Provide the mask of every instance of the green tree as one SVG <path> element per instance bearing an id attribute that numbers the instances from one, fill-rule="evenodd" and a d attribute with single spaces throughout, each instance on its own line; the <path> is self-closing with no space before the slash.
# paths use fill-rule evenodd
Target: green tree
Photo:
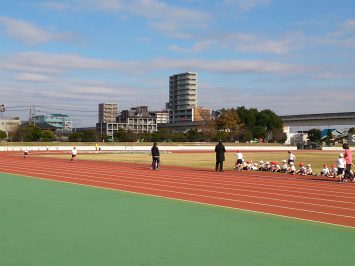
<path id="1" fill-rule="evenodd" d="M 202 141 L 203 139 L 203 135 L 196 129 L 193 129 L 189 130 L 186 134 L 187 136 L 187 140 L 191 142 L 193 142 Z"/>
<path id="2" fill-rule="evenodd" d="M 244 129 L 246 130 L 243 130 L 242 135 L 241 133 L 240 139 L 242 142 L 246 142 L 250 141 L 254 139 L 253 131 L 248 129 Z"/>
<path id="3" fill-rule="evenodd" d="M 287 134 L 281 129 L 273 129 L 272 133 L 273 137 L 273 141 L 278 143 L 282 143 L 282 144 L 286 142 L 287 138 Z"/>
<path id="4" fill-rule="evenodd" d="M 236 136 L 240 134 L 242 127 L 243 129 L 243 124 L 240 119 L 238 113 L 236 109 L 232 108 L 233 109 L 221 109 L 219 115 L 216 119 L 215 124 L 216 122 L 216 128 L 218 131 L 222 131 L 228 133 L 228 136 L 231 141 L 235 139 Z"/>
<path id="5" fill-rule="evenodd" d="M 160 137 L 160 141 L 167 141 L 171 140 L 171 132 L 170 134 L 169 130 L 165 129 L 159 129 L 157 133 L 158 133 Z"/>
<path id="6" fill-rule="evenodd" d="M 39 141 L 42 135 L 41 130 L 40 128 L 34 125 L 30 125 L 26 126 L 20 126 L 16 133 L 15 139 L 19 141 L 27 141 L 25 142 Z"/>
<path id="7" fill-rule="evenodd" d="M 82 131 L 82 137 L 81 141 L 84 142 L 96 142 L 98 140 L 96 135 L 96 131 L 94 130 L 84 130 L 86 131 Z"/>
<path id="8" fill-rule="evenodd" d="M 249 129 L 254 127 L 256 125 L 258 113 L 259 113 L 257 109 L 255 108 L 253 108 L 247 109 L 243 106 L 237 108 L 237 111 L 242 123 L 243 123 L 245 127 Z"/>
<path id="9" fill-rule="evenodd" d="M 308 137 L 311 142 L 320 143 L 321 141 L 321 131 L 319 129 L 313 128 L 308 131 Z"/>
<path id="10" fill-rule="evenodd" d="M 42 141 L 51 141 L 55 140 L 55 134 L 50 130 L 43 130 L 41 133 L 41 137 Z"/>
<path id="11" fill-rule="evenodd" d="M 0 140 L 5 139 L 7 136 L 6 132 L 0 130 Z"/>
<path id="12" fill-rule="evenodd" d="M 355 134 L 355 128 L 353 127 L 349 129 L 348 133 L 353 134 Z"/>
<path id="13" fill-rule="evenodd" d="M 176 133 L 172 134 L 172 141 L 177 142 L 185 142 L 187 141 L 186 134 L 182 133 Z"/>
<path id="14" fill-rule="evenodd" d="M 266 136 L 266 132 L 264 127 L 260 126 L 256 126 L 252 129 L 254 138 L 261 139 L 263 139 L 264 140 Z"/>
<path id="15" fill-rule="evenodd" d="M 257 126 L 259 126 L 264 127 L 266 135 L 265 137 L 266 141 L 267 142 L 273 138 L 272 134 L 273 130 L 278 129 L 282 129 L 283 125 L 281 118 L 278 116 L 272 111 L 268 109 L 259 112 L 257 118 Z"/>
<path id="16" fill-rule="evenodd" d="M 83 132 L 74 132 L 70 134 L 68 138 L 69 141 L 72 142 L 81 142 L 83 137 Z"/>
<path id="17" fill-rule="evenodd" d="M 137 138 L 133 131 L 129 130 L 127 130 L 120 128 L 118 131 L 114 133 L 114 140 L 120 142 L 132 142 L 137 140 Z"/>

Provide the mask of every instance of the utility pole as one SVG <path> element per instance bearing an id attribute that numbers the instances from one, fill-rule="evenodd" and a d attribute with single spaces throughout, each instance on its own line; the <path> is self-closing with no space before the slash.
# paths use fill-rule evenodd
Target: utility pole
<path id="1" fill-rule="evenodd" d="M 34 127 L 36 125 L 35 116 L 35 107 L 33 104 L 33 119 Z"/>
<path id="2" fill-rule="evenodd" d="M 29 124 L 32 125 L 32 107 L 30 107 L 30 111 L 29 120 Z"/>

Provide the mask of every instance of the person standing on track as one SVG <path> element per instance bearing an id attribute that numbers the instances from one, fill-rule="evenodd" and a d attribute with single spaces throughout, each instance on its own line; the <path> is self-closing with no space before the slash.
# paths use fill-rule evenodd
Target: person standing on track
<path id="1" fill-rule="evenodd" d="M 160 152 L 158 146 L 157 148 L 157 144 L 156 141 L 153 145 L 152 149 L 151 147 L 152 164 L 152 169 L 155 170 L 160 168 Z"/>
<path id="2" fill-rule="evenodd" d="M 71 161 L 75 161 L 77 156 L 77 151 L 76 147 L 73 147 L 72 151 L 71 152 L 71 157 L 72 155 L 71 160 Z"/>
<path id="3" fill-rule="evenodd" d="M 215 171 L 219 171 L 222 172 L 223 170 L 223 163 L 225 160 L 225 155 L 226 150 L 223 144 L 222 145 L 222 141 L 219 141 L 219 142 L 215 147 L 216 158 Z"/>
<path id="4" fill-rule="evenodd" d="M 241 171 L 242 170 L 243 160 L 243 154 L 239 151 L 241 150 L 237 150 L 236 157 L 235 169 L 238 171 Z"/>
<path id="5" fill-rule="evenodd" d="M 351 169 L 353 163 L 352 162 L 352 154 L 348 143 L 344 143 L 343 145 L 343 149 L 345 150 L 344 154 L 344 158 L 346 162 L 346 167 L 344 175 L 344 179 L 351 178 L 353 182 L 355 182 L 355 178 L 353 172 L 352 173 Z"/>
<path id="6" fill-rule="evenodd" d="M 24 149 L 24 159 L 27 159 L 28 157 L 28 149 L 26 146 Z"/>
<path id="7" fill-rule="evenodd" d="M 289 149 L 288 154 L 288 163 L 290 166 L 291 161 L 292 162 L 295 164 L 296 157 Z"/>

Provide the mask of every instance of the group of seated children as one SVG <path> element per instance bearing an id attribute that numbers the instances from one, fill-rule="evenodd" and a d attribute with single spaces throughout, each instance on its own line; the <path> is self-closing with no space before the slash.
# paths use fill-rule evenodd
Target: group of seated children
<path id="1" fill-rule="evenodd" d="M 334 164 L 331 165 L 331 169 L 328 168 L 326 164 L 323 164 L 323 167 L 321 171 L 318 175 L 323 176 L 338 178 L 340 182 L 347 182 L 347 177 L 352 177 L 353 175 L 353 173 L 350 169 L 350 175 L 345 176 L 346 166 L 346 161 L 344 158 L 344 154 L 342 153 L 340 153 L 337 160 L 336 165 Z"/>
<path id="2" fill-rule="evenodd" d="M 342 182 L 347 181 L 344 176 L 345 171 L 346 167 L 346 162 L 344 158 L 344 154 L 342 153 L 339 154 L 336 164 L 332 164 L 330 170 L 326 164 L 323 164 L 322 170 L 314 175 L 310 164 L 299 163 L 298 169 L 296 169 L 295 162 L 295 156 L 289 151 L 290 156 L 288 160 L 283 160 L 281 164 L 275 161 L 268 162 L 261 161 L 258 163 L 254 163 L 251 161 L 245 161 L 241 152 L 239 150 L 236 155 L 237 159 L 236 163 L 234 168 L 238 171 L 250 170 L 257 171 L 277 172 L 282 173 L 287 173 L 293 175 L 300 175 L 304 176 L 313 175 L 330 177 L 337 178 Z"/>
<path id="3" fill-rule="evenodd" d="M 299 169 L 296 169 L 295 165 L 295 161 L 296 157 L 291 151 L 288 151 L 288 160 L 283 160 L 281 165 L 279 162 L 275 161 L 268 162 L 260 161 L 259 164 L 251 161 L 245 161 L 242 153 L 238 150 L 236 154 L 236 158 L 237 160 L 234 168 L 238 171 L 248 170 L 261 171 L 271 172 L 288 173 L 293 175 L 297 174 L 302 175 L 314 175 L 310 163 L 306 166 L 302 163 L 299 164 Z"/>
<path id="4" fill-rule="evenodd" d="M 310 163 L 306 166 L 302 163 L 299 164 L 299 169 L 296 169 L 294 162 L 292 162 L 288 163 L 287 160 L 283 160 L 281 165 L 279 162 L 275 161 L 267 162 L 261 161 L 258 163 L 254 163 L 251 161 L 246 161 L 242 158 L 240 162 L 237 161 L 234 168 L 238 171 L 251 170 L 256 171 L 275 172 L 284 173 L 288 173 L 293 175 L 297 174 L 302 175 L 313 175 L 313 173 Z"/>

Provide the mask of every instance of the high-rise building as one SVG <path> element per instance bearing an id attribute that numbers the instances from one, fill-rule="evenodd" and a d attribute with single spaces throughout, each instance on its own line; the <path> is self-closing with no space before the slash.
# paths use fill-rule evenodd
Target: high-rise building
<path id="1" fill-rule="evenodd" d="M 190 122 L 193 121 L 193 108 L 197 106 L 197 74 L 192 72 L 187 72 L 185 73 L 177 74 L 170 76 L 169 81 L 169 101 L 168 105 L 169 111 L 169 122 L 172 123 Z"/>
<path id="2" fill-rule="evenodd" d="M 100 123 L 115 123 L 118 115 L 118 106 L 117 104 L 109 103 L 102 103 L 97 107 L 99 108 L 98 121 Z"/>

